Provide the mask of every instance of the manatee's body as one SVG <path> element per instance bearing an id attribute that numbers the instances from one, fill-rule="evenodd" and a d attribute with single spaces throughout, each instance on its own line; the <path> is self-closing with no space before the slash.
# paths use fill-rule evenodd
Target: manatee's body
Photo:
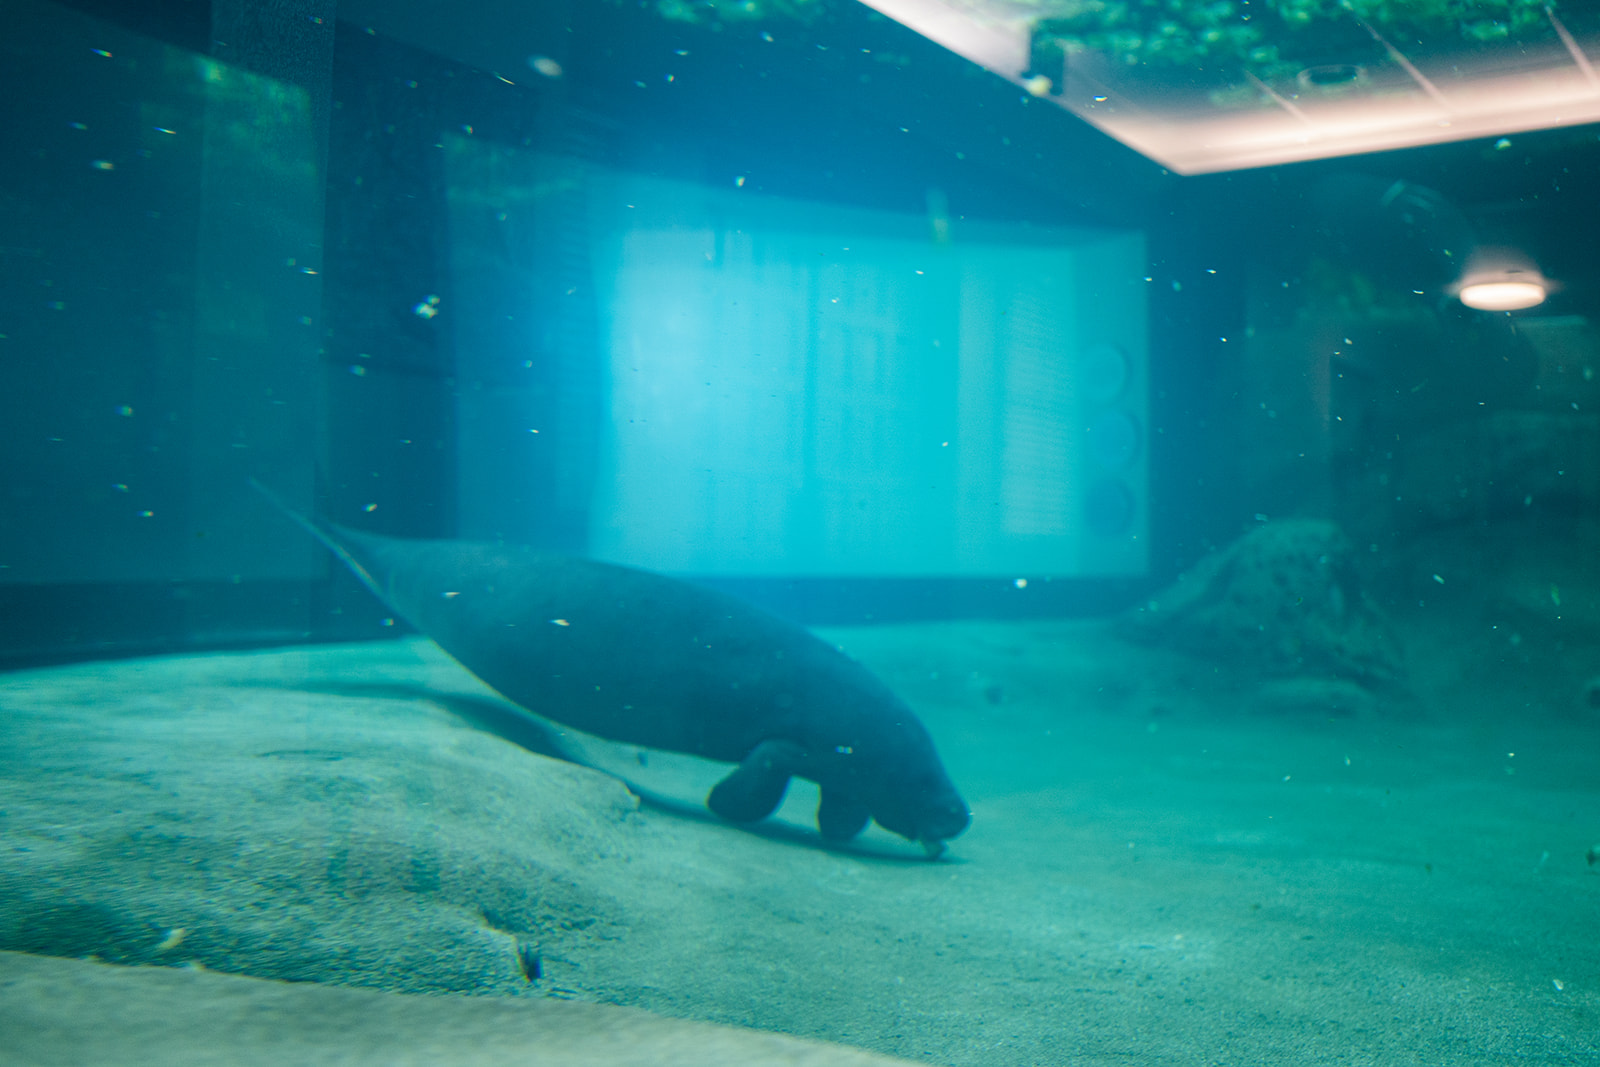
<path id="1" fill-rule="evenodd" d="M 380 537 L 295 517 L 337 553 L 391 608 L 509 700 L 549 719 L 608 739 L 741 764 L 707 799 L 712 811 L 735 822 L 767 817 L 780 803 L 791 774 L 816 781 L 822 790 L 817 825 L 829 838 L 846 839 L 862 831 L 869 818 L 937 853 L 941 842 L 965 830 L 969 810 L 948 779 L 927 731 L 905 704 L 863 667 L 805 630 L 731 597 L 654 573 L 513 546 Z"/>

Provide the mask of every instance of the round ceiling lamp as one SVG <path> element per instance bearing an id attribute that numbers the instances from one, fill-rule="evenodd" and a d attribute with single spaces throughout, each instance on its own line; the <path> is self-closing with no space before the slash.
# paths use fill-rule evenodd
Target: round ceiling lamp
<path id="1" fill-rule="evenodd" d="M 1525 254 L 1511 249 L 1483 249 L 1473 256 L 1463 277 L 1453 291 L 1463 304 L 1474 309 L 1505 312 L 1526 309 L 1543 303 L 1552 287 Z"/>
<path id="2" fill-rule="evenodd" d="M 1540 305 L 1546 298 L 1546 290 L 1542 281 L 1509 279 L 1475 281 L 1463 286 L 1457 295 L 1462 303 L 1475 309 L 1493 311 L 1510 311 L 1524 309 Z"/>

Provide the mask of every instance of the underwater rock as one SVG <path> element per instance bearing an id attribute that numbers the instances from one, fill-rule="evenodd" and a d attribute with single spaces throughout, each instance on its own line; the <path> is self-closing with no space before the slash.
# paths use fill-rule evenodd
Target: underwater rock
<path id="1" fill-rule="evenodd" d="M 1267 677 L 1322 677 L 1348 680 L 1373 689 L 1400 684 L 1404 673 L 1402 649 L 1393 627 L 1361 587 L 1352 543 L 1335 524 L 1324 520 L 1296 519 L 1264 524 L 1195 565 L 1171 586 L 1119 620 L 1119 632 L 1129 639 L 1217 659 L 1244 671 Z"/>
<path id="2" fill-rule="evenodd" d="M 372 666 L 360 648 L 288 655 L 223 656 L 101 664 L 9 675 L 0 680 L 0 941 L 0 949 L 120 963 L 191 966 L 293 981 L 314 981 L 403 991 L 548 995 L 574 981 L 575 968 L 632 919 L 598 872 L 626 861 L 638 846 L 637 800 L 611 777 L 524 751 L 461 723 L 425 699 L 354 697 L 293 691 L 265 672 L 323 660 L 359 672 Z M 539 981 L 527 972 L 529 948 L 545 960 Z"/>
<path id="3" fill-rule="evenodd" d="M 1334 678 L 1295 677 L 1267 680 L 1254 693 L 1256 706 L 1265 711 L 1278 714 L 1303 714 L 1358 718 L 1367 716 L 1375 710 L 1377 702 L 1372 692 L 1357 682 Z"/>

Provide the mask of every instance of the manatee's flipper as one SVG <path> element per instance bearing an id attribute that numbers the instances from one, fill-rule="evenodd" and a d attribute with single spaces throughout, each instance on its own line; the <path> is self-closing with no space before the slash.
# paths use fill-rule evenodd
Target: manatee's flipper
<path id="1" fill-rule="evenodd" d="M 817 823 L 822 836 L 830 840 L 843 841 L 853 838 L 864 830 L 871 816 L 868 808 L 854 797 L 824 787 L 817 812 Z"/>
<path id="2" fill-rule="evenodd" d="M 804 759 L 804 751 L 791 741 L 770 740 L 758 744 L 730 775 L 716 785 L 707 797 L 707 806 L 720 817 L 732 822 L 755 822 L 770 815 L 782 800 L 794 768 Z"/>

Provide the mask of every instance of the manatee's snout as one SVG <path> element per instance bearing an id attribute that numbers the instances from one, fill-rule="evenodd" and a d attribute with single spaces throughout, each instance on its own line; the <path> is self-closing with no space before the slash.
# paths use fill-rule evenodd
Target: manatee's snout
<path id="1" fill-rule="evenodd" d="M 943 842 L 964 832 L 971 820 L 969 809 L 949 781 L 941 775 L 927 775 L 905 784 L 895 793 L 893 801 L 873 811 L 874 819 L 884 828 L 921 844 L 931 857 L 943 852 Z"/>
<path id="2" fill-rule="evenodd" d="M 952 793 L 952 797 L 934 806 L 921 817 L 917 838 L 930 858 L 937 858 L 944 850 L 946 841 L 959 835 L 970 825 L 971 817 L 965 802 Z"/>
<path id="3" fill-rule="evenodd" d="M 917 839 L 930 860 L 938 859 L 945 851 L 947 839 L 960 835 L 970 823 L 970 814 L 964 802 L 957 797 L 954 802 L 941 808 L 923 822 L 923 828 Z"/>
<path id="4" fill-rule="evenodd" d="M 970 812 L 963 800 L 957 796 L 937 806 L 922 821 L 922 833 L 918 836 L 925 841 L 931 839 L 943 841 L 961 835 L 970 824 L 971 818 Z"/>

